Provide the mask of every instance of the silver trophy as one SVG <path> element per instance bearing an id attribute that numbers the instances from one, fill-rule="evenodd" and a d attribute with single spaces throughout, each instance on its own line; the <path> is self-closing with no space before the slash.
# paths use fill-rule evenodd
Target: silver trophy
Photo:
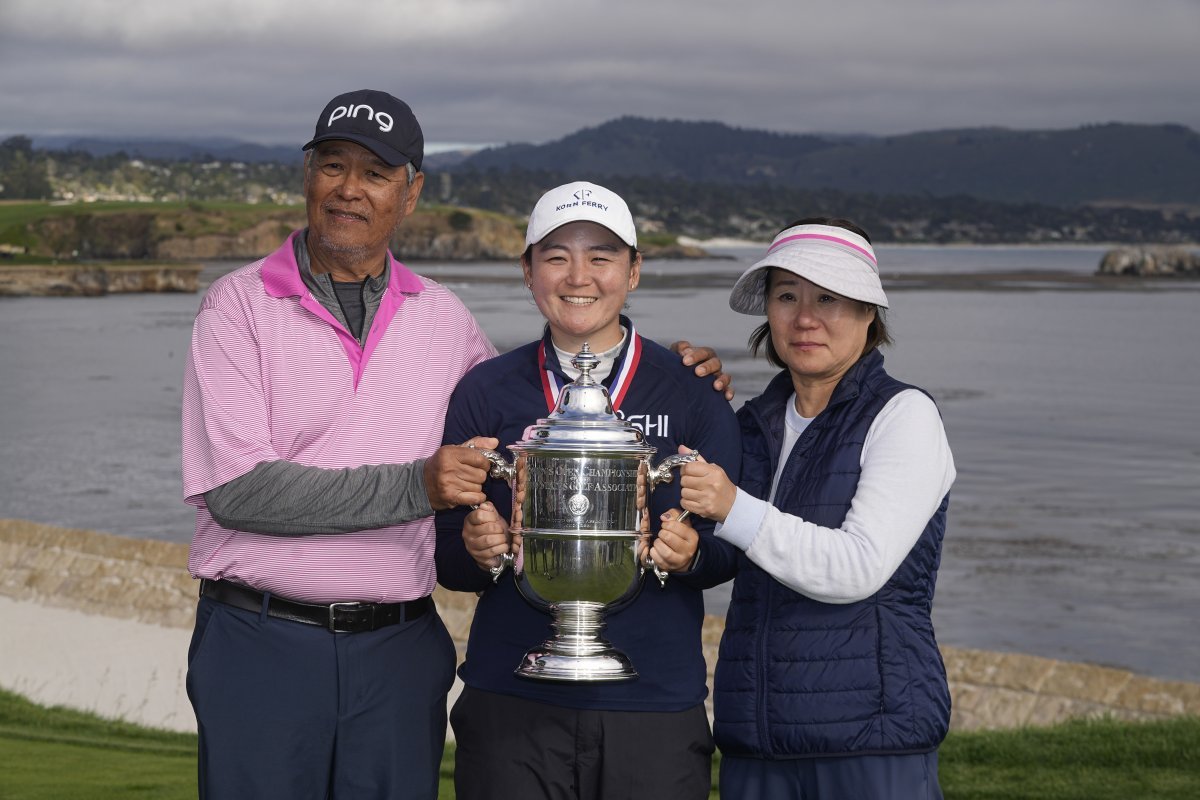
<path id="1" fill-rule="evenodd" d="M 582 374 L 561 391 L 555 410 L 527 431 L 524 439 L 509 446 L 515 460 L 511 465 L 495 451 L 483 451 L 492 462 L 491 476 L 507 480 L 514 492 L 510 532 L 521 537 L 521 558 L 515 565 L 511 553 L 492 571 L 497 581 L 506 567 L 513 566 L 518 589 L 529 602 L 552 615 L 552 637 L 527 652 L 515 674 L 527 678 L 564 682 L 629 680 L 638 675 L 628 657 L 601 637 L 605 615 L 630 602 L 640 590 L 644 573 L 651 569 L 665 586 L 666 575 L 649 559 L 643 562 L 640 555 L 650 540 L 649 497 L 654 485 L 672 480 L 672 468 L 697 459 L 697 453 L 669 456 L 655 468 L 649 460 L 656 451 L 640 430 L 616 416 L 607 390 L 589 375 L 599 361 L 586 344 L 571 362 Z"/>

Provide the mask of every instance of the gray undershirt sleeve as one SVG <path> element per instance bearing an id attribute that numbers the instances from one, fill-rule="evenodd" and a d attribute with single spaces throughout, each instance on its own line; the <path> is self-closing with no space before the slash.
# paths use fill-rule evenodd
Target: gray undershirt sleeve
<path id="1" fill-rule="evenodd" d="M 354 468 L 330 469 L 306 466 L 283 460 L 261 462 L 249 472 L 205 493 L 205 502 L 214 519 L 224 528 L 283 536 L 340 533 L 391 526 L 433 514 L 426 491 L 423 474 L 424 460 L 403 464 L 366 465 Z"/>

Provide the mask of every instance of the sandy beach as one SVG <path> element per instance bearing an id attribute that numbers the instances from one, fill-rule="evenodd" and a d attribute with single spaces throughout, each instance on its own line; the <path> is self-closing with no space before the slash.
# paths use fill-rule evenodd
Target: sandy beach
<path id="1" fill-rule="evenodd" d="M 5 654 L 0 661 L 0 685 L 43 705 L 61 705 L 150 726 L 179 731 L 196 731 L 195 721 L 185 690 L 186 660 L 190 630 L 98 615 L 0 597 L 0 649 Z"/>

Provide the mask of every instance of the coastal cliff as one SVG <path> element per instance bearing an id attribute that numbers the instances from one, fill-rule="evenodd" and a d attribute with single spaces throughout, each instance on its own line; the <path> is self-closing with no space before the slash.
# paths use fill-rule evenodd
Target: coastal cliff
<path id="1" fill-rule="evenodd" d="M 96 296 L 119 293 L 168 292 L 197 292 L 200 265 L 184 264 L 163 265 L 153 264 L 144 266 L 130 265 L 30 265 L 0 266 L 0 297 L 47 296 Z"/>
<path id="2" fill-rule="evenodd" d="M 0 296 L 92 296 L 131 292 L 197 292 L 201 265 L 195 262 L 230 260 L 251 261 L 275 250 L 290 232 L 307 224 L 303 207 L 226 208 L 192 205 L 141 211 L 105 211 L 46 215 L 23 224 L 19 239 L 27 243 L 21 247 L 6 246 L 0 265 Z M 524 248 L 523 230 L 514 220 L 497 214 L 438 207 L 420 211 L 408 218 L 393 237 L 390 248 L 406 260 L 516 260 Z"/>
<path id="3" fill-rule="evenodd" d="M 231 208 L 192 206 L 143 211 L 113 211 L 44 217 L 25 224 L 23 239 L 30 243 L 24 249 L 24 255 L 52 259 L 93 261 L 107 259 L 173 261 L 254 260 L 274 250 L 290 232 L 307 224 L 303 207 Z M 390 243 L 391 250 L 404 261 L 516 261 L 524 250 L 524 220 L 488 211 L 442 206 L 418 209 L 399 226 Z M 641 243 L 645 255 L 656 258 L 696 258 L 708 255 L 701 247 L 677 242 L 671 236 Z"/>
<path id="4" fill-rule="evenodd" d="M 0 261 L 0 296 L 91 296 L 122 292 L 196 292 L 200 267 L 195 262 L 253 260 L 274 251 L 290 232 L 307 224 L 303 207 L 224 207 L 193 204 L 148 210 L 90 211 L 46 215 L 25 223 L 20 230 L 21 247 L 6 246 L 0 254 L 9 262 Z M 438 261 L 517 261 L 524 249 L 524 220 L 491 212 L 435 205 L 415 212 L 396 230 L 389 247 L 405 262 Z M 702 248 L 663 237 L 643 244 L 642 251 L 650 258 L 698 258 L 708 255 Z M 19 263 L 20 258 L 50 263 Z M 122 260 L 120 265 L 107 264 L 106 260 Z"/>
<path id="5" fill-rule="evenodd" d="M 26 222 L 21 233 L 25 255 L 41 258 L 89 261 L 111 259 L 134 260 L 190 261 L 254 259 L 273 251 L 289 232 L 307 224 L 303 207 L 227 207 L 193 204 L 185 206 L 165 206 L 142 210 L 103 210 L 48 215 Z M 419 210 L 404 221 L 391 242 L 393 251 L 410 260 L 485 260 L 517 258 L 523 250 L 523 225 L 514 219 L 490 212 L 440 207 Z"/>

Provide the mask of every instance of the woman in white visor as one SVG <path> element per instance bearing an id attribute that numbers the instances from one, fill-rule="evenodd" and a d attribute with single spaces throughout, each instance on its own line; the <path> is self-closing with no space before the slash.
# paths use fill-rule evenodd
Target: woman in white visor
<path id="1" fill-rule="evenodd" d="M 715 677 L 715 739 L 722 752 L 720 785 L 722 797 L 757 798 L 940 800 L 936 751 L 948 730 L 951 697 L 930 616 L 954 465 L 939 412 L 926 392 L 890 377 L 878 348 L 891 343 L 883 313 L 888 306 L 871 242 L 863 230 L 844 220 L 813 218 L 791 224 L 777 235 L 766 254 L 737 280 L 729 300 L 734 311 L 767 317 L 750 339 L 754 353 L 764 347 L 769 361 L 782 369 L 762 394 L 741 407 L 742 471 L 736 487 L 716 464 L 688 464 L 682 469 L 682 508 L 717 521 L 716 537 L 737 546 L 742 555 L 731 599 Z"/>

